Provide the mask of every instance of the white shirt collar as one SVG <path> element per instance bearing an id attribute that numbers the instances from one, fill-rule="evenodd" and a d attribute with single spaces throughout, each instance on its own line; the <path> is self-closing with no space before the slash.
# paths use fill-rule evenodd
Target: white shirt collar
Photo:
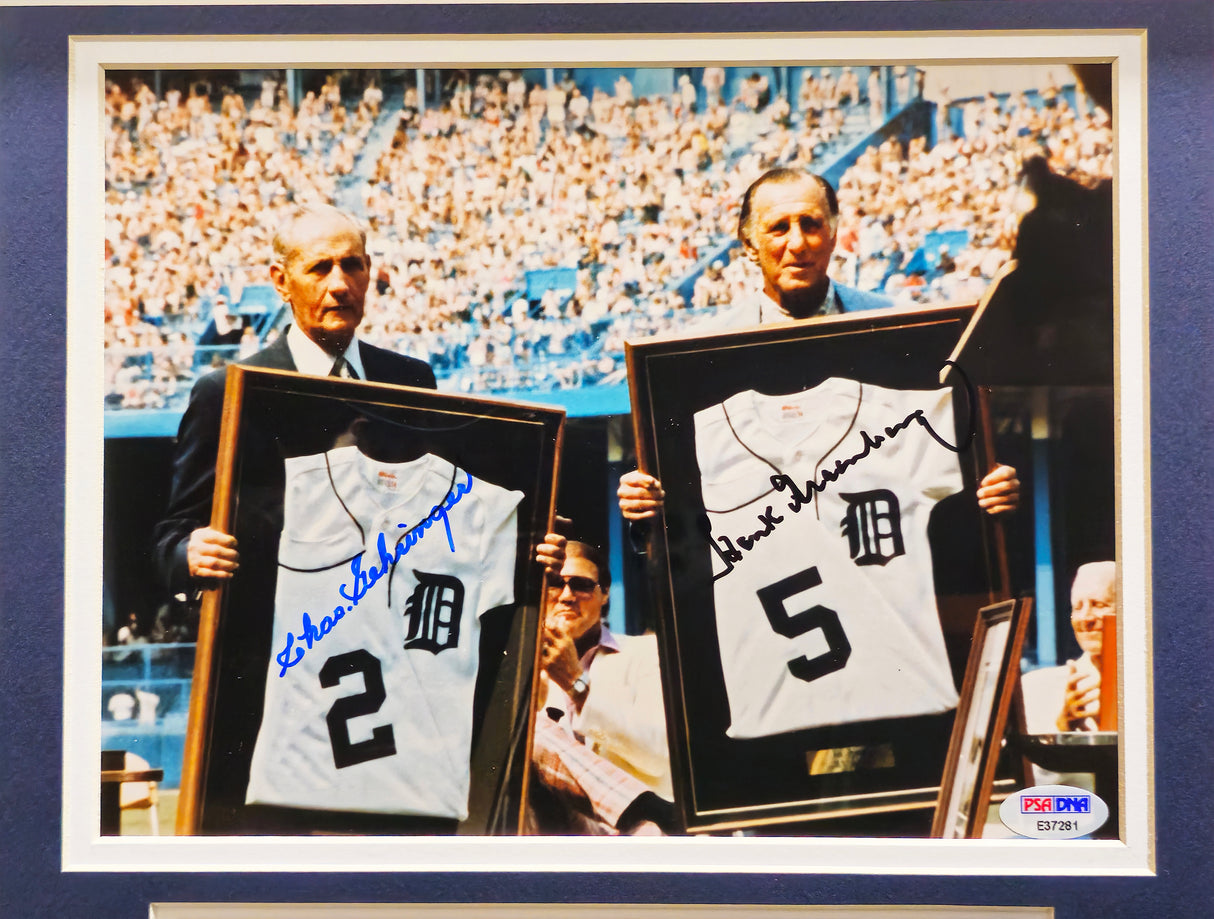
<path id="1" fill-rule="evenodd" d="M 293 323 L 287 330 L 286 337 L 289 350 L 298 372 L 315 376 L 328 376 L 333 368 L 336 358 L 326 352 Z M 343 355 L 360 379 L 367 379 L 361 360 L 360 348 L 358 346 L 359 339 L 355 336 Z"/>

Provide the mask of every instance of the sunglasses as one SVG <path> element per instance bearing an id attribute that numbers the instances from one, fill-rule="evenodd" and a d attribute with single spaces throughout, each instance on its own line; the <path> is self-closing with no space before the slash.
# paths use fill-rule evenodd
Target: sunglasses
<path id="1" fill-rule="evenodd" d="M 591 594 L 598 585 L 598 582 L 590 578 L 582 576 L 574 576 L 566 578 L 549 575 L 548 590 L 559 593 L 567 586 L 574 594 Z"/>

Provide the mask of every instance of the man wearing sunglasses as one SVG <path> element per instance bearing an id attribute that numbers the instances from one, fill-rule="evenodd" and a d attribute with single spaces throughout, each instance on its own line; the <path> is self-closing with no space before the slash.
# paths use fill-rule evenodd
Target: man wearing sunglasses
<path id="1" fill-rule="evenodd" d="M 604 553 L 587 543 L 568 541 L 559 575 L 548 574 L 546 617 L 541 653 L 542 680 L 533 760 L 545 791 L 537 808 L 541 831 L 598 834 L 658 834 L 672 813 L 670 767 L 655 635 L 614 635 L 603 622 L 612 580 Z"/>

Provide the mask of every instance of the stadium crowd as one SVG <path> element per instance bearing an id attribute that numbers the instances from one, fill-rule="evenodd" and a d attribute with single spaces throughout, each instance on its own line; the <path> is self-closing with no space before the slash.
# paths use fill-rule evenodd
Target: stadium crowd
<path id="1" fill-rule="evenodd" d="M 195 82 L 186 95 L 173 88 L 160 97 L 139 81 L 129 95 L 113 82 L 106 90 L 105 286 L 104 290 L 107 404 L 123 407 L 160 407 L 194 374 L 194 346 L 223 290 L 235 305 L 247 285 L 262 279 L 249 277 L 246 266 L 268 261 L 272 229 L 264 217 L 289 201 L 331 200 L 339 176 L 349 173 L 374 120 L 374 107 L 364 99 L 352 117 L 341 102 L 335 77 L 318 93 L 308 93 L 295 108 L 274 81 L 265 81 L 261 94 L 249 107 L 241 95 L 225 88 L 215 109 L 210 85 Z"/>
<path id="2" fill-rule="evenodd" d="M 758 158 L 731 150 L 731 130 L 740 116 L 756 114 L 720 105 L 700 115 L 679 96 L 634 99 L 626 79 L 617 82 L 614 96 L 599 90 L 588 100 L 574 87 L 510 96 L 500 80 L 479 80 L 465 116 L 448 107 L 422 114 L 415 131 L 401 130 L 379 161 L 363 202 L 372 233 L 368 246 L 380 271 L 364 329 L 369 339 L 432 361 L 437 371 L 462 371 L 461 388 L 563 385 L 613 371 L 613 339 L 656 331 L 683 303 L 675 287 L 694 270 L 700 253 L 731 233 L 730 210 L 753 168 L 737 160 Z M 528 271 L 576 267 L 573 290 L 549 288 L 534 305 L 522 299 Z M 558 376 L 520 380 L 516 376 L 552 357 L 559 366 Z"/>
<path id="3" fill-rule="evenodd" d="M 354 179 L 361 152 L 373 158 L 356 181 L 375 274 L 362 333 L 370 342 L 430 361 L 445 388 L 472 391 L 560 388 L 623 380 L 623 340 L 677 330 L 693 316 L 756 290 L 752 264 L 730 256 L 739 194 L 763 170 L 779 163 L 817 169 L 863 138 L 911 95 L 909 73 L 896 74 L 892 107 L 874 67 L 865 81 L 851 68 L 804 68 L 801 85 L 779 94 L 758 72 L 740 81 L 727 99 L 722 68 L 705 68 L 700 95 L 685 74 L 670 95 L 637 96 L 625 75 L 585 96 L 567 75 L 549 87 L 528 83 L 519 73 L 448 72 L 440 106 L 421 107 L 415 88 L 405 88 L 396 109 L 373 82 L 358 99 L 344 99 L 336 75 L 292 106 L 284 89 L 268 78 L 256 100 L 201 84 L 158 97 L 145 84 L 106 87 L 106 403 L 116 408 L 163 407 L 187 392 L 196 368 L 255 348 L 272 327 L 254 327 L 236 309 L 247 287 L 263 282 L 245 267 L 267 262 L 275 210 L 291 202 L 330 201 Z M 864 289 L 881 289 L 905 305 L 978 296 L 1009 255 L 1023 204 L 1017 182 L 1021 163 L 1032 154 L 1046 154 L 1055 172 L 1088 181 L 1111 176 L 1111 132 L 1103 111 L 1071 108 L 1061 93 L 1034 99 L 1021 95 L 963 102 L 961 135 L 869 147 L 842 177 L 835 277 Z M 377 119 L 400 119 L 382 153 L 364 145 Z M 548 271 L 570 280 L 539 285 L 528 300 L 528 275 Z"/>

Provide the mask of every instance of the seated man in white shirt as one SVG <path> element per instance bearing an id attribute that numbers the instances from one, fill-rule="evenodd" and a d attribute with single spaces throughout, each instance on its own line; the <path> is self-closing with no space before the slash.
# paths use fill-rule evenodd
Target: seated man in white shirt
<path id="1" fill-rule="evenodd" d="M 604 835 L 655 835 L 670 827 L 672 791 L 663 700 L 655 635 L 614 635 L 603 621 L 611 584 L 609 567 L 600 549 L 584 543 L 569 540 L 559 575 L 548 574 L 548 605 L 541 656 L 542 678 L 533 759 L 542 788 L 536 808 L 540 831 Z"/>
<path id="2" fill-rule="evenodd" d="M 1060 666 L 1040 668 L 1022 676 L 1028 733 L 1043 733 L 1096 730 L 1100 713 L 1102 632 L 1104 617 L 1117 614 L 1117 566 L 1112 560 L 1084 564 L 1077 570 L 1071 592 L 1071 625 L 1083 655 Z"/>

